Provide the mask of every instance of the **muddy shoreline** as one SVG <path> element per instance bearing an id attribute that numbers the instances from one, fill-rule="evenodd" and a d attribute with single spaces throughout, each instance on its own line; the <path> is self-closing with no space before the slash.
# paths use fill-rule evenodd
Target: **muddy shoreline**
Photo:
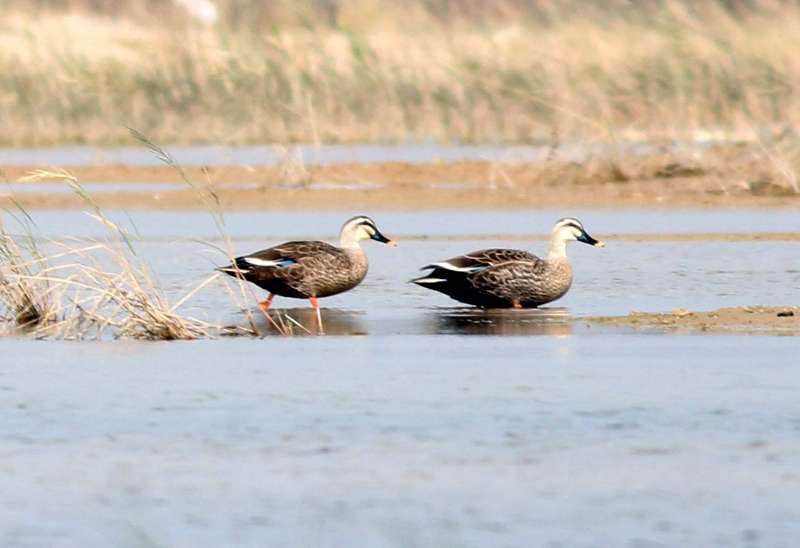
<path id="1" fill-rule="evenodd" d="M 93 198 L 100 207 L 125 209 L 188 210 L 207 210 L 209 190 L 224 210 L 263 210 L 301 211 L 350 210 L 421 210 L 645 207 L 674 208 L 800 208 L 800 194 L 765 177 L 757 171 L 737 172 L 708 167 L 695 167 L 653 158 L 628 160 L 629 164 L 550 162 L 534 162 L 503 164 L 480 161 L 420 164 L 398 163 L 325 165 L 304 167 L 298 171 L 287 170 L 285 166 L 248 166 L 186 167 L 182 172 L 167 166 L 97 165 L 73 167 L 69 170 L 81 183 L 94 186 Z M 81 197 L 69 192 L 36 191 L 37 182 L 19 183 L 26 175 L 44 166 L 0 166 L 0 179 L 8 183 L 28 185 L 24 193 L 0 187 L 0 205 L 7 207 L 15 201 L 28 209 L 71 209 L 85 206 Z M 126 183 L 154 183 L 143 191 L 118 188 Z M 115 183 L 107 192 L 101 187 Z"/>
<path id="2" fill-rule="evenodd" d="M 800 335 L 800 307 L 793 306 L 777 307 L 742 306 L 723 308 L 711 311 L 692 311 L 681 308 L 674 309 L 669 313 L 632 312 L 624 316 L 600 316 L 580 319 L 590 325 L 605 325 L 619 327 L 627 327 L 639 330 L 652 330 L 679 333 L 690 333 L 792 335 Z"/>

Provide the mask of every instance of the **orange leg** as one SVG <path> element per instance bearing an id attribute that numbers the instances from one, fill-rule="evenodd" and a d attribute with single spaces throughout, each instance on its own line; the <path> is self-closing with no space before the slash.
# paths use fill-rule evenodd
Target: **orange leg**
<path id="1" fill-rule="evenodd" d="M 514 309 L 521 309 L 524 307 L 517 301 L 513 301 L 512 305 Z"/>
<path id="2" fill-rule="evenodd" d="M 315 310 L 317 321 L 319 327 L 320 333 L 323 333 L 323 326 L 321 317 L 321 313 L 317 297 L 311 296 L 309 300 L 313 309 Z"/>
<path id="3" fill-rule="evenodd" d="M 263 301 L 258 302 L 260 310 L 266 315 L 269 308 L 270 308 L 272 301 L 274 297 L 274 294 L 269 294 L 268 298 Z"/>

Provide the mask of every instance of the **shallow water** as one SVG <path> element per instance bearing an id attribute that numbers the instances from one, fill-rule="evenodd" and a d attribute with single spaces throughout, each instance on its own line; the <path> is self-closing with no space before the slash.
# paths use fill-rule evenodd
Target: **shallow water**
<path id="1" fill-rule="evenodd" d="M 187 188 L 187 184 L 142 182 L 126 182 L 122 183 L 82 183 L 81 188 L 91 195 L 106 193 L 141 193 L 183 190 Z M 75 190 L 66 183 L 58 182 L 37 182 L 35 183 L 6 183 L 0 187 L 0 195 L 33 194 L 37 193 L 48 194 L 74 194 Z"/>
<path id="2" fill-rule="evenodd" d="M 606 146 L 576 145 L 562 145 L 553 152 L 549 146 L 463 145 L 441 145 L 433 143 L 390 145 L 371 144 L 351 145 L 321 145 L 301 144 L 290 147 L 289 154 L 300 157 L 305 164 L 313 165 L 392 162 L 421 163 L 465 161 L 528 161 L 541 160 L 549 157 L 566 160 L 580 160 L 592 155 L 604 155 L 612 151 L 632 154 L 654 152 L 665 148 L 642 143 L 623 144 L 613 149 Z M 68 167 L 101 164 L 119 164 L 143 166 L 161 164 L 160 160 L 143 146 L 118 147 L 68 146 L 64 147 L 0 149 L 0 165 L 53 165 Z M 282 161 L 288 153 L 284 148 L 271 145 L 234 146 L 171 146 L 166 147 L 179 164 L 186 166 L 251 165 L 275 165 Z M 708 146 L 703 143 L 691 143 L 690 148 Z"/>
<path id="3" fill-rule="evenodd" d="M 758 232 L 800 232 L 800 216 L 796 210 L 754 209 L 721 210 L 663 209 L 572 210 L 564 211 L 541 209 L 537 210 L 498 211 L 487 210 L 425 211 L 414 212 L 386 211 L 370 213 L 384 232 L 395 237 L 431 237 L 484 238 L 488 235 L 530 236 L 534 238 L 545 238 L 556 220 L 567 215 L 579 218 L 592 234 L 694 234 L 699 233 L 742 234 Z M 229 212 L 224 215 L 226 233 L 237 239 L 258 241 L 264 247 L 271 245 L 277 240 L 293 238 L 316 238 L 335 240 L 341 225 L 351 214 L 333 211 L 319 212 L 293 212 L 263 211 L 259 212 Z M 186 211 L 106 211 L 110 219 L 125 226 L 131 226 L 145 239 L 173 240 L 177 238 L 216 239 L 221 234 L 209 213 Z M 103 233 L 102 225 L 88 221 L 82 211 L 38 210 L 34 215 L 40 234 L 50 237 L 69 235 L 77 237 L 93 237 Z"/>
<path id="4" fill-rule="evenodd" d="M 674 242 L 629 242 L 616 241 L 603 250 L 577 244 L 571 246 L 570 255 L 574 270 L 573 286 L 567 295 L 549 306 L 567 309 L 563 313 L 575 316 L 614 314 L 625 314 L 631 311 L 668 311 L 679 307 L 702 310 L 751 304 L 782 305 L 793 302 L 800 287 L 800 242 Z M 378 334 L 393 333 L 429 333 L 457 331 L 457 324 L 446 319 L 455 314 L 469 314 L 470 310 L 441 294 L 406 283 L 422 265 L 472 250 L 503 245 L 503 240 L 458 241 L 430 239 L 422 241 L 407 241 L 395 250 L 370 246 L 371 269 L 368 278 L 356 290 L 321 301 L 333 317 L 340 310 L 350 311 L 355 331 Z M 491 333 L 491 323 L 501 323 L 513 331 L 509 324 L 530 324 L 541 312 L 532 311 L 519 314 L 474 313 L 478 321 L 487 322 L 487 332 Z M 195 280 L 202 280 L 208 272 L 211 256 L 194 255 L 190 261 L 181 259 L 183 275 Z M 202 294 L 196 302 L 201 308 L 217 311 L 225 304 L 214 294 Z M 162 272 L 177 271 L 167 263 L 176 260 L 176 253 L 164 251 Z M 277 299 L 274 306 L 285 307 L 306 306 L 301 300 Z M 517 245 L 543 251 L 544 242 L 513 242 Z M 474 332 L 481 331 L 473 324 L 463 324 Z M 153 248 L 154 256 L 163 252 Z M 242 251 L 252 249 L 243 245 Z M 179 287 L 181 279 L 173 282 Z"/>
<path id="5" fill-rule="evenodd" d="M 542 546 L 582 547 L 643 546 L 794 548 L 800 535 L 799 421 L 797 347 L 795 338 L 646 336 L 587 332 L 573 337 L 443 337 L 439 336 L 236 339 L 182 343 L 84 343 L 0 342 L 3 358 L 0 388 L 3 489 L 0 498 L 0 544 L 5 547 L 165 546 L 190 548 L 224 546 L 519 547 Z"/>
<path id="6" fill-rule="evenodd" d="M 443 296 L 406 283 L 422 264 L 478 248 L 508 245 L 543 253 L 554 211 L 395 213 L 375 215 L 384 232 L 401 240 L 398 249 L 367 242 L 371 272 L 356 290 L 322 301 L 327 337 L 267 337 L 169 343 L 0 340 L 0 473 L 0 547 L 166 546 L 191 548 L 224 546 L 517 547 L 794 547 L 800 535 L 800 456 L 797 343 L 794 337 L 676 336 L 584 325 L 567 319 L 587 315 L 758 304 L 793 304 L 800 288 L 800 241 L 610 241 L 604 250 L 573 243 L 569 249 L 576 279 L 568 295 L 543 310 L 481 312 L 465 308 Z M 135 243 L 174 300 L 208 276 L 224 257 L 193 237 L 221 243 L 207 214 L 146 212 L 114 216 L 124 226 L 134 225 L 142 238 Z M 607 233 L 798 231 L 796 215 L 782 212 L 631 211 L 578 211 L 590 232 Z M 342 221 L 342 214 L 240 214 L 226 216 L 235 251 L 243 254 L 293 237 L 331 237 Z M 185 311 L 212 321 L 241 324 L 244 316 L 219 284 L 200 292 Z M 39 231 L 51 237 L 100 235 L 99 225 L 76 212 L 35 212 Z M 304 302 L 277 298 L 274 305 L 311 328 L 313 320 Z M 531 235 L 531 242 L 480 235 Z"/>
<path id="7" fill-rule="evenodd" d="M 189 185 L 182 183 L 134 182 L 113 183 L 104 182 L 81 183 L 81 188 L 91 195 L 110 193 L 154 193 L 186 190 L 190 189 Z M 21 194 L 74 194 L 75 190 L 66 183 L 37 182 L 33 183 L 17 183 L 11 182 L 0 187 L 0 196 L 11 196 Z M 319 181 L 310 183 L 304 186 L 304 190 L 336 191 L 347 190 L 358 191 L 379 188 L 386 185 L 379 183 L 362 182 L 344 183 L 339 183 Z M 228 190 L 250 190 L 264 188 L 262 183 L 254 182 L 240 182 L 236 183 L 227 183 L 223 186 Z M 290 189 L 293 185 L 280 185 Z"/>
<path id="8" fill-rule="evenodd" d="M 502 315 L 472 311 L 440 294 L 407 283 L 423 265 L 477 249 L 498 246 L 524 248 L 544 256 L 547 243 L 544 237 L 557 213 L 547 211 L 503 213 L 474 212 L 383 213 L 376 218 L 383 231 L 401 242 L 397 249 L 370 242 L 364 244 L 371 263 L 368 278 L 355 290 L 322 300 L 330 333 L 409 334 L 453 333 L 462 328 L 473 332 L 534 333 L 544 324 L 565 329 L 563 318 L 540 318 L 541 311 Z M 551 305 L 569 316 L 624 314 L 633 311 L 667 311 L 679 307 L 702 310 L 726 306 L 791 304 L 800 286 L 800 241 L 668 241 L 645 239 L 641 241 L 610 240 L 604 250 L 574 243 L 568 248 L 574 271 L 574 285 L 565 297 Z M 141 236 L 135 247 L 150 261 L 161 282 L 176 299 L 210 275 L 214 266 L 224 264 L 226 257 L 207 243 L 222 245 L 218 229 L 207 213 L 137 212 L 129 214 L 111 214 L 112 219 Z M 753 230 L 798 231 L 798 220 L 795 212 L 725 211 L 579 211 L 588 231 L 600 233 L 739 233 Z M 226 215 L 225 228 L 232 237 L 234 254 L 246 254 L 288 239 L 319 238 L 331 240 L 344 217 L 341 213 L 237 213 Z M 35 216 L 40 233 L 57 238 L 64 235 L 95 237 L 102 234 L 103 227 L 79 212 L 40 211 Z M 213 322 L 239 323 L 243 319 L 219 283 L 196 295 L 188 312 Z M 306 302 L 277 298 L 275 307 L 292 309 L 292 317 L 305 318 Z M 510 234 L 514 240 L 479 235 L 480 230 Z"/>

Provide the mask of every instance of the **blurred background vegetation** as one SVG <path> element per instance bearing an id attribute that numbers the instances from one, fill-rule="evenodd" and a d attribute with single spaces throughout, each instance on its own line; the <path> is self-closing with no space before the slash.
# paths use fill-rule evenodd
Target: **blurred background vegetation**
<path id="1" fill-rule="evenodd" d="M 800 2 L 733 0 L 686 1 L 395 0 L 0 0 L 0 144 L 13 146 L 76 143 L 108 144 L 129 141 L 128 125 L 163 143 L 338 142 L 539 142 L 593 140 L 749 139 L 795 131 L 800 121 L 800 106 L 795 93 L 800 81 Z"/>

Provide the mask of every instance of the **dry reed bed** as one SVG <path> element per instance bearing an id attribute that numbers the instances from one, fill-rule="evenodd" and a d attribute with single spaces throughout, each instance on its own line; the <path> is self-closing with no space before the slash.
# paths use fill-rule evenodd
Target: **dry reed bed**
<path id="1" fill-rule="evenodd" d="M 800 76 L 800 5 L 793 2 L 760 2 L 755 9 L 730 0 L 702 2 L 617 3 L 607 10 L 566 2 L 563 10 L 542 7 L 547 3 L 503 1 L 486 16 L 464 16 L 486 3 L 462 1 L 395 3 L 377 0 L 301 3 L 319 9 L 295 10 L 278 1 L 283 10 L 272 18 L 263 2 L 238 11 L 234 2 L 219 2 L 227 16 L 214 27 L 193 24 L 141 0 L 124 9 L 120 3 L 104 2 L 120 11 L 112 20 L 84 10 L 86 2 L 72 1 L 72 11 L 38 10 L 16 1 L 0 15 L 0 143 L 15 145 L 75 142 L 126 142 L 125 125 L 134 125 L 161 142 L 305 142 L 378 141 L 430 138 L 447 141 L 500 142 L 589 139 L 762 136 L 800 125 L 800 104 L 795 99 Z M 326 4 L 336 6 L 333 25 Z M 441 6 L 462 6 L 457 13 Z"/>
<path id="2" fill-rule="evenodd" d="M 205 321 L 184 314 L 179 310 L 202 290 L 223 280 L 220 274 L 214 274 L 189 289 L 183 297 L 171 303 L 146 261 L 135 249 L 135 236 L 111 221 L 82 188 L 75 177 L 63 170 L 47 171 L 41 170 L 27 176 L 24 181 L 61 180 L 84 199 L 88 215 L 105 228 L 105 236 L 91 241 L 47 241 L 48 253 L 44 253 L 34 233 L 33 218 L 22 208 L 13 216 L 22 234 L 13 236 L 0 220 L 0 326 L 5 334 L 54 339 L 91 339 L 124 338 L 148 340 L 185 340 L 211 337 L 261 334 L 247 304 L 255 301 L 252 291 L 241 281 L 223 281 L 232 306 L 245 311 L 246 325 L 226 326 Z M 306 330 L 288 315 L 277 312 L 267 317 L 267 321 L 278 333 L 287 335 Z"/>
<path id="3" fill-rule="evenodd" d="M 49 256 L 44 256 L 20 244 L 4 230 L 0 235 L 2 260 L 0 267 L 0 307 L 5 333 L 30 335 L 39 338 L 78 339 L 115 337 L 157 340 L 191 339 L 208 336 L 214 327 L 201 320 L 180 316 L 170 304 L 145 267 L 114 243 L 62 244 L 63 251 Z M 107 266 L 110 261 L 116 268 Z"/>

